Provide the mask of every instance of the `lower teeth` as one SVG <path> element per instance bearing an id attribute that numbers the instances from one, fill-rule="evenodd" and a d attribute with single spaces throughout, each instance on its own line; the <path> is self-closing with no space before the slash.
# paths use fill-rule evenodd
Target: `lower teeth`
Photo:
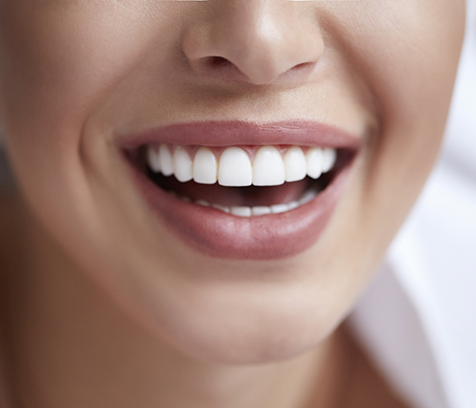
<path id="1" fill-rule="evenodd" d="M 194 202 L 192 203 L 206 207 L 211 207 L 220 211 L 240 217 L 262 216 L 263 215 L 284 213 L 297 208 L 313 200 L 317 195 L 317 191 L 313 190 L 308 190 L 299 201 L 295 201 L 285 204 L 280 204 L 269 206 L 257 206 L 253 207 L 241 206 L 236 206 L 228 207 L 217 204 L 211 204 L 205 200 L 201 199 L 193 201 L 188 197 L 183 196 L 179 196 L 173 191 L 168 191 L 168 193 L 188 203 Z"/>

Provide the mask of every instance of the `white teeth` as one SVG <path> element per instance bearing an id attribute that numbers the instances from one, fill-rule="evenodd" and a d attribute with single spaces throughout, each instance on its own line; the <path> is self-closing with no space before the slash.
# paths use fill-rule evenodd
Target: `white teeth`
<path id="1" fill-rule="evenodd" d="M 290 210 L 294 209 L 300 206 L 301 205 L 298 201 L 294 201 L 288 204 L 289 211 Z"/>
<path id="2" fill-rule="evenodd" d="M 169 150 L 166 145 L 161 145 L 159 151 L 159 159 L 161 167 L 161 171 L 164 176 L 169 176 L 173 174 L 174 172 L 173 160 Z"/>
<path id="3" fill-rule="evenodd" d="M 243 149 L 236 147 L 229 147 L 224 150 L 220 158 L 220 162 L 218 168 L 218 183 L 223 186 L 248 186 L 252 184 L 252 166 L 248 154 Z"/>
<path id="4" fill-rule="evenodd" d="M 323 150 L 319 148 L 310 148 L 306 155 L 307 168 L 307 172 L 308 176 L 315 179 L 319 178 L 323 171 L 324 157 Z"/>
<path id="5" fill-rule="evenodd" d="M 325 148 L 323 151 L 323 158 L 324 156 L 323 165 L 323 172 L 327 172 L 332 169 L 336 161 L 336 150 L 331 148 Z"/>
<path id="6" fill-rule="evenodd" d="M 230 208 L 228 207 L 222 206 L 217 204 L 213 204 L 212 207 L 216 209 L 220 210 L 226 213 L 230 213 Z"/>
<path id="7" fill-rule="evenodd" d="M 235 216 L 242 217 L 262 216 L 264 215 L 285 213 L 301 206 L 307 203 L 316 197 L 317 193 L 314 191 L 309 191 L 304 195 L 300 201 L 295 201 L 285 204 L 280 204 L 269 206 L 254 206 L 256 207 L 238 206 L 228 207 L 217 204 L 210 204 L 208 201 L 201 199 L 194 201 L 188 197 L 184 196 L 180 196 L 174 191 L 171 190 L 167 192 L 187 203 L 192 203 L 205 207 L 211 207 L 221 211 Z"/>
<path id="8" fill-rule="evenodd" d="M 193 178 L 195 182 L 202 184 L 212 184 L 216 183 L 217 179 L 217 161 L 215 156 L 209 148 L 201 147 L 197 152 L 194 159 L 193 164 Z"/>
<path id="9" fill-rule="evenodd" d="M 288 205 L 286 204 L 279 204 L 271 206 L 271 211 L 273 214 L 277 214 L 285 212 L 289 210 Z"/>
<path id="10" fill-rule="evenodd" d="M 252 213 L 252 211 L 250 207 L 231 207 L 230 209 L 230 213 L 237 216 L 242 217 L 251 217 Z"/>
<path id="11" fill-rule="evenodd" d="M 303 152 L 301 148 L 294 146 L 289 149 L 286 153 L 284 157 L 285 175 L 285 181 L 290 182 L 301 180 L 305 178 L 307 173 L 307 168 L 306 159 Z"/>
<path id="12" fill-rule="evenodd" d="M 311 201 L 317 196 L 317 192 L 313 191 L 308 191 L 299 201 L 299 205 L 303 205 Z"/>
<path id="13" fill-rule="evenodd" d="M 253 165 L 253 184 L 257 186 L 263 186 L 280 185 L 285 182 L 285 172 L 284 163 L 280 153 L 274 146 L 263 146 L 257 151 Z"/>
<path id="14" fill-rule="evenodd" d="M 174 175 L 179 181 L 184 182 L 192 180 L 193 177 L 192 172 L 192 162 L 189 155 L 186 150 L 182 146 L 178 146 L 175 150 L 173 158 Z"/>
<path id="15" fill-rule="evenodd" d="M 150 169 L 154 172 L 157 173 L 161 171 L 161 168 L 159 154 L 157 150 L 151 147 L 149 147 L 147 151 L 147 158 Z"/>
<path id="16" fill-rule="evenodd" d="M 187 203 L 192 203 L 205 207 L 210 207 L 235 216 L 242 217 L 262 216 L 264 215 L 285 213 L 306 204 L 317 196 L 317 192 L 313 191 L 308 191 L 299 201 L 295 201 L 285 204 L 280 204 L 269 206 L 254 206 L 256 207 L 238 206 L 228 207 L 217 204 L 210 204 L 208 201 L 201 199 L 194 201 L 188 197 L 178 195 L 173 191 L 168 191 L 168 193 L 181 200 Z"/>
<path id="17" fill-rule="evenodd" d="M 271 207 L 267 206 L 255 206 L 257 207 L 252 207 L 252 214 L 253 216 L 257 216 L 271 214 Z"/>
<path id="18" fill-rule="evenodd" d="M 147 150 L 147 160 L 150 170 L 156 173 L 160 172 L 165 176 L 174 175 L 181 182 L 192 180 L 200 184 L 213 184 L 217 182 L 223 186 L 237 187 L 254 185 L 263 186 L 281 185 L 285 182 L 292 182 L 304 179 L 306 175 L 315 179 L 332 169 L 335 165 L 337 156 L 336 149 L 311 147 L 305 155 L 302 148 L 297 146 L 289 147 L 283 157 L 277 148 L 273 146 L 262 146 L 257 150 L 253 165 L 248 155 L 241 147 L 228 147 L 222 153 L 218 161 L 211 149 L 206 147 L 200 147 L 192 160 L 187 150 L 181 146 L 177 146 L 172 157 L 168 146 L 164 144 L 158 148 L 149 146 Z"/>
<path id="19" fill-rule="evenodd" d="M 281 204 L 270 206 L 243 207 L 236 207 L 226 208 L 226 212 L 228 212 L 234 215 L 242 217 L 259 216 L 271 214 L 278 214 L 287 212 L 298 207 L 302 205 L 299 201 L 294 201 L 286 204 Z M 309 192 L 307 196 L 307 202 L 316 196 L 315 192 L 313 193 Z M 219 209 L 223 210 L 222 208 Z"/>
<path id="20" fill-rule="evenodd" d="M 198 205 L 200 205 L 206 207 L 210 207 L 210 203 L 209 203 L 205 200 L 197 200 L 194 202 Z"/>

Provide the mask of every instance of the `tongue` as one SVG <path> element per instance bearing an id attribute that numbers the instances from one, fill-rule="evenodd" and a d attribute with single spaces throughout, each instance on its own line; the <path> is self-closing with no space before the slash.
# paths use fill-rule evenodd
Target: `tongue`
<path id="1" fill-rule="evenodd" d="M 300 181 L 289 183 L 285 183 L 279 186 L 259 187 L 254 186 L 246 187 L 225 187 L 217 184 L 209 185 L 199 184 L 192 181 L 184 183 L 179 182 L 173 177 L 165 177 L 161 176 L 158 182 L 161 187 L 167 191 L 172 190 L 180 196 L 187 197 L 195 201 L 200 200 L 204 200 L 212 204 L 216 204 L 228 207 L 239 206 L 268 206 L 296 201 L 302 197 L 309 185 L 306 179 Z"/>

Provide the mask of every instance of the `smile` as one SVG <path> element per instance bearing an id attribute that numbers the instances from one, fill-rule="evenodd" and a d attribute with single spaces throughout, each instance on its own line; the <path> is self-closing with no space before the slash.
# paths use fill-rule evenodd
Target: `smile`
<path id="1" fill-rule="evenodd" d="M 325 228 L 344 190 L 344 186 L 359 145 L 359 139 L 342 131 L 319 124 L 305 122 L 268 125 L 258 125 L 240 122 L 207 122 L 203 123 L 179 125 L 153 130 L 129 139 L 122 147 L 133 166 L 135 178 L 145 198 L 165 225 L 192 247 L 215 257 L 238 259 L 274 259 L 296 255 L 315 243 Z M 233 137 L 233 144 L 224 144 Z"/>
<path id="2" fill-rule="evenodd" d="M 233 215 L 245 217 L 256 216 L 290 211 L 312 200 L 325 185 L 325 175 L 332 170 L 336 162 L 336 150 L 331 148 L 308 148 L 305 155 L 302 147 L 251 146 L 247 148 L 229 147 L 222 149 L 203 147 L 190 147 L 176 146 L 171 149 L 165 145 L 148 145 L 147 150 L 147 161 L 150 178 L 160 186 L 186 201 L 205 206 L 209 206 Z M 303 194 L 297 195 L 296 184 L 292 188 L 286 187 L 279 190 L 295 193 L 295 199 L 289 202 L 277 202 L 273 204 L 270 189 L 244 188 L 232 190 L 219 187 L 277 186 L 305 179 L 307 177 L 320 180 L 314 187 L 306 190 Z M 162 176 L 175 177 L 175 180 L 167 180 Z M 174 181 L 176 180 L 182 183 L 192 182 L 181 186 Z M 209 186 L 219 184 L 215 187 L 195 186 L 196 184 Z M 268 205 L 263 205 L 268 197 Z"/>

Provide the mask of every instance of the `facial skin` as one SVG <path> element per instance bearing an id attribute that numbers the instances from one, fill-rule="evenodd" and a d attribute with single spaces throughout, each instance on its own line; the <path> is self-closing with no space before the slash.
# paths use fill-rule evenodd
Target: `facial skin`
<path id="1" fill-rule="evenodd" d="M 224 363 L 263 363 L 290 358 L 315 347 L 340 323 L 371 277 L 389 243 L 414 202 L 436 158 L 441 142 L 463 34 L 464 2 L 443 0 L 293 2 L 282 0 L 183 2 L 139 1 L 3 0 L 0 7 L 0 116 L 14 169 L 25 197 L 37 219 L 82 277 L 98 285 L 102 294 L 143 325 L 155 337 L 165 341 L 184 354 L 200 360 Z M 117 143 L 122 137 L 153 127 L 204 120 L 232 120 L 269 122 L 294 119 L 310 120 L 336 126 L 361 138 L 363 146 L 355 162 L 347 189 L 323 235 L 309 250 L 287 259 L 256 261 L 219 259 L 197 252 L 169 231 L 149 207 L 134 182 Z M 207 57 L 219 56 L 229 62 L 215 66 L 207 64 Z"/>

